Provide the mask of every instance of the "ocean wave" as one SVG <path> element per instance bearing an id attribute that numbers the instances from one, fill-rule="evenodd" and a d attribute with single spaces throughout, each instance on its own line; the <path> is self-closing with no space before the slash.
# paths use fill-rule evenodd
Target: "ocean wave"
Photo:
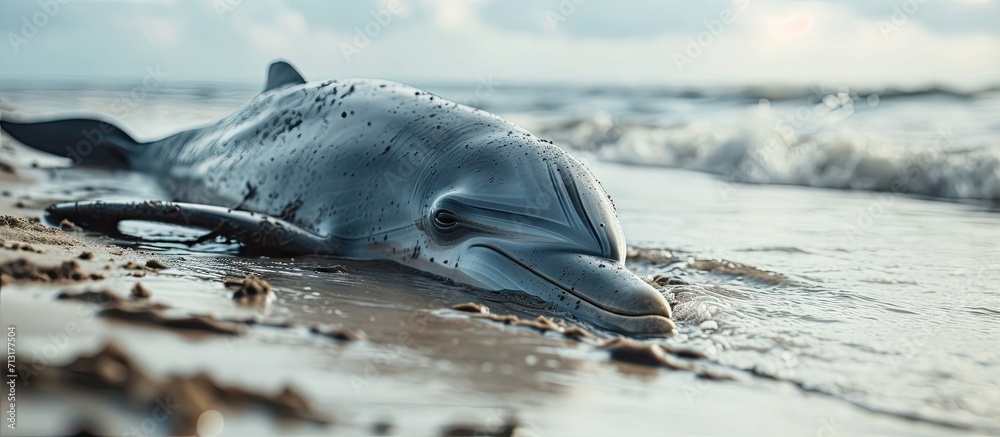
<path id="1" fill-rule="evenodd" d="M 511 95 L 556 93 L 562 95 L 634 100 L 653 100 L 676 99 L 724 101 L 755 101 L 765 99 L 775 102 L 794 100 L 816 100 L 826 95 L 847 92 L 856 98 L 861 97 L 876 96 L 882 100 L 935 97 L 943 97 L 961 100 L 965 100 L 988 97 L 1000 92 L 1000 84 L 961 88 L 952 86 L 940 85 L 864 87 L 853 87 L 845 85 L 791 85 L 787 84 L 728 86 L 597 85 L 593 86 L 571 85 L 538 85 L 514 84 L 512 85 L 498 85 L 495 90 Z M 464 85 L 451 84 L 432 86 L 441 89 L 466 89 Z"/>
<path id="2" fill-rule="evenodd" d="M 1000 142 L 970 144 L 966 141 L 955 141 L 954 135 L 946 130 L 925 132 L 920 139 L 895 140 L 855 131 L 827 122 L 835 113 L 818 118 L 814 126 L 783 129 L 779 118 L 774 113 L 753 110 L 751 115 L 730 123 L 695 122 L 668 126 L 618 122 L 604 114 L 533 127 L 539 135 L 567 148 L 590 152 L 602 159 L 621 163 L 681 168 L 715 174 L 730 182 L 761 184 L 776 184 L 900 193 L 937 198 L 1000 202 Z"/>
<path id="3" fill-rule="evenodd" d="M 938 85 L 930 85 L 909 88 L 895 87 L 871 88 L 860 88 L 852 89 L 845 87 L 853 96 L 877 96 L 880 100 L 911 98 L 922 98 L 936 96 L 958 99 L 972 99 L 1000 92 L 1000 85 L 987 86 L 979 88 L 962 89 Z M 765 99 L 773 101 L 809 99 L 840 91 L 840 89 L 826 89 L 822 87 L 766 86 L 750 86 L 731 93 L 729 95 L 754 100 Z"/>

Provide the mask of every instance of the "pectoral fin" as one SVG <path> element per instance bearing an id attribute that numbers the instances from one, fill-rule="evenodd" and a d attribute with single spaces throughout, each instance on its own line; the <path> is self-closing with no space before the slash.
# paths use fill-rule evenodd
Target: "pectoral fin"
<path id="1" fill-rule="evenodd" d="M 208 205 L 157 201 L 137 202 L 114 202 L 93 201 L 55 204 L 45 210 L 45 219 L 50 224 L 57 224 L 67 220 L 85 229 L 106 233 L 116 233 L 118 223 L 127 220 L 150 221 L 212 230 L 207 236 L 221 236 L 240 242 L 245 251 L 273 256 L 287 256 L 303 254 L 335 255 L 334 246 L 328 239 L 314 234 L 284 220 L 256 213 Z"/>

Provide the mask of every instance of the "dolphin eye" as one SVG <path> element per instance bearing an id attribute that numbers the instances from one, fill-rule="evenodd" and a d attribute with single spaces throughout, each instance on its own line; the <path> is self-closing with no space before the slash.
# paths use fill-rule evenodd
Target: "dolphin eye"
<path id="1" fill-rule="evenodd" d="M 459 217 L 455 214 L 446 210 L 438 210 L 434 216 L 434 221 L 435 225 L 443 229 L 448 229 L 453 227 L 459 223 Z"/>

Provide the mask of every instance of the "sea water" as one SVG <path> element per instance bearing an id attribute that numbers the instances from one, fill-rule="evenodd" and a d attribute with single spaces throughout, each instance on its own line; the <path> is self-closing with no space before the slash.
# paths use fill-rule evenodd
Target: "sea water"
<path id="1" fill-rule="evenodd" d="M 830 436 L 840 432 L 1000 432 L 1000 208 L 1000 90 L 908 89 L 854 89 L 847 87 L 688 88 L 514 85 L 478 90 L 475 85 L 429 84 L 427 90 L 502 115 L 573 153 L 594 171 L 614 200 L 630 247 L 667 249 L 664 265 L 631 260 L 628 266 L 642 275 L 670 275 L 689 283 L 664 290 L 684 300 L 674 310 L 680 333 L 668 341 L 709 350 L 713 362 L 791 387 L 794 395 L 777 388 L 735 390 L 730 382 L 678 392 L 645 393 L 645 411 L 617 388 L 585 382 L 586 377 L 558 371 L 535 375 L 570 386 L 552 426 L 571 427 L 568 408 L 599 405 L 637 422 L 660 413 L 654 404 L 673 405 L 690 432 L 725 404 L 720 395 L 750 403 L 789 398 L 758 417 L 812 423 L 795 427 Z M 139 140 L 149 140 L 222 117 L 256 92 L 251 86 L 211 84 L 180 84 L 136 91 L 128 84 L 19 84 L 0 91 L 5 117 L 110 111 Z M 839 405 L 865 412 L 859 424 L 836 423 L 840 413 L 824 413 L 825 405 Z M 79 198 L 158 196 L 152 188 L 79 194 Z M 434 294 L 433 282 L 396 281 L 394 286 Z M 754 429 L 755 416 L 733 416 L 733 429 Z M 60 164 L 22 151 L 7 159 Z M 797 404 L 801 395 L 830 399 L 832 404 Z M 734 269 L 699 269 L 698 260 Z M 678 395 L 709 400 L 676 404 Z M 756 278 L 751 271 L 770 272 L 774 280 Z M 790 419 L 805 410 L 809 419 Z"/>

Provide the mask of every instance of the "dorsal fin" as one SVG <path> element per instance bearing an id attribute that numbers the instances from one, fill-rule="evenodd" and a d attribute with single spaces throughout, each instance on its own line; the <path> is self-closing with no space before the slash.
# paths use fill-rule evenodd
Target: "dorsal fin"
<path id="1" fill-rule="evenodd" d="M 271 64 L 269 68 L 267 80 L 264 92 L 269 91 L 282 86 L 289 85 L 297 85 L 307 83 L 302 76 L 292 65 L 284 61 L 276 61 Z"/>

